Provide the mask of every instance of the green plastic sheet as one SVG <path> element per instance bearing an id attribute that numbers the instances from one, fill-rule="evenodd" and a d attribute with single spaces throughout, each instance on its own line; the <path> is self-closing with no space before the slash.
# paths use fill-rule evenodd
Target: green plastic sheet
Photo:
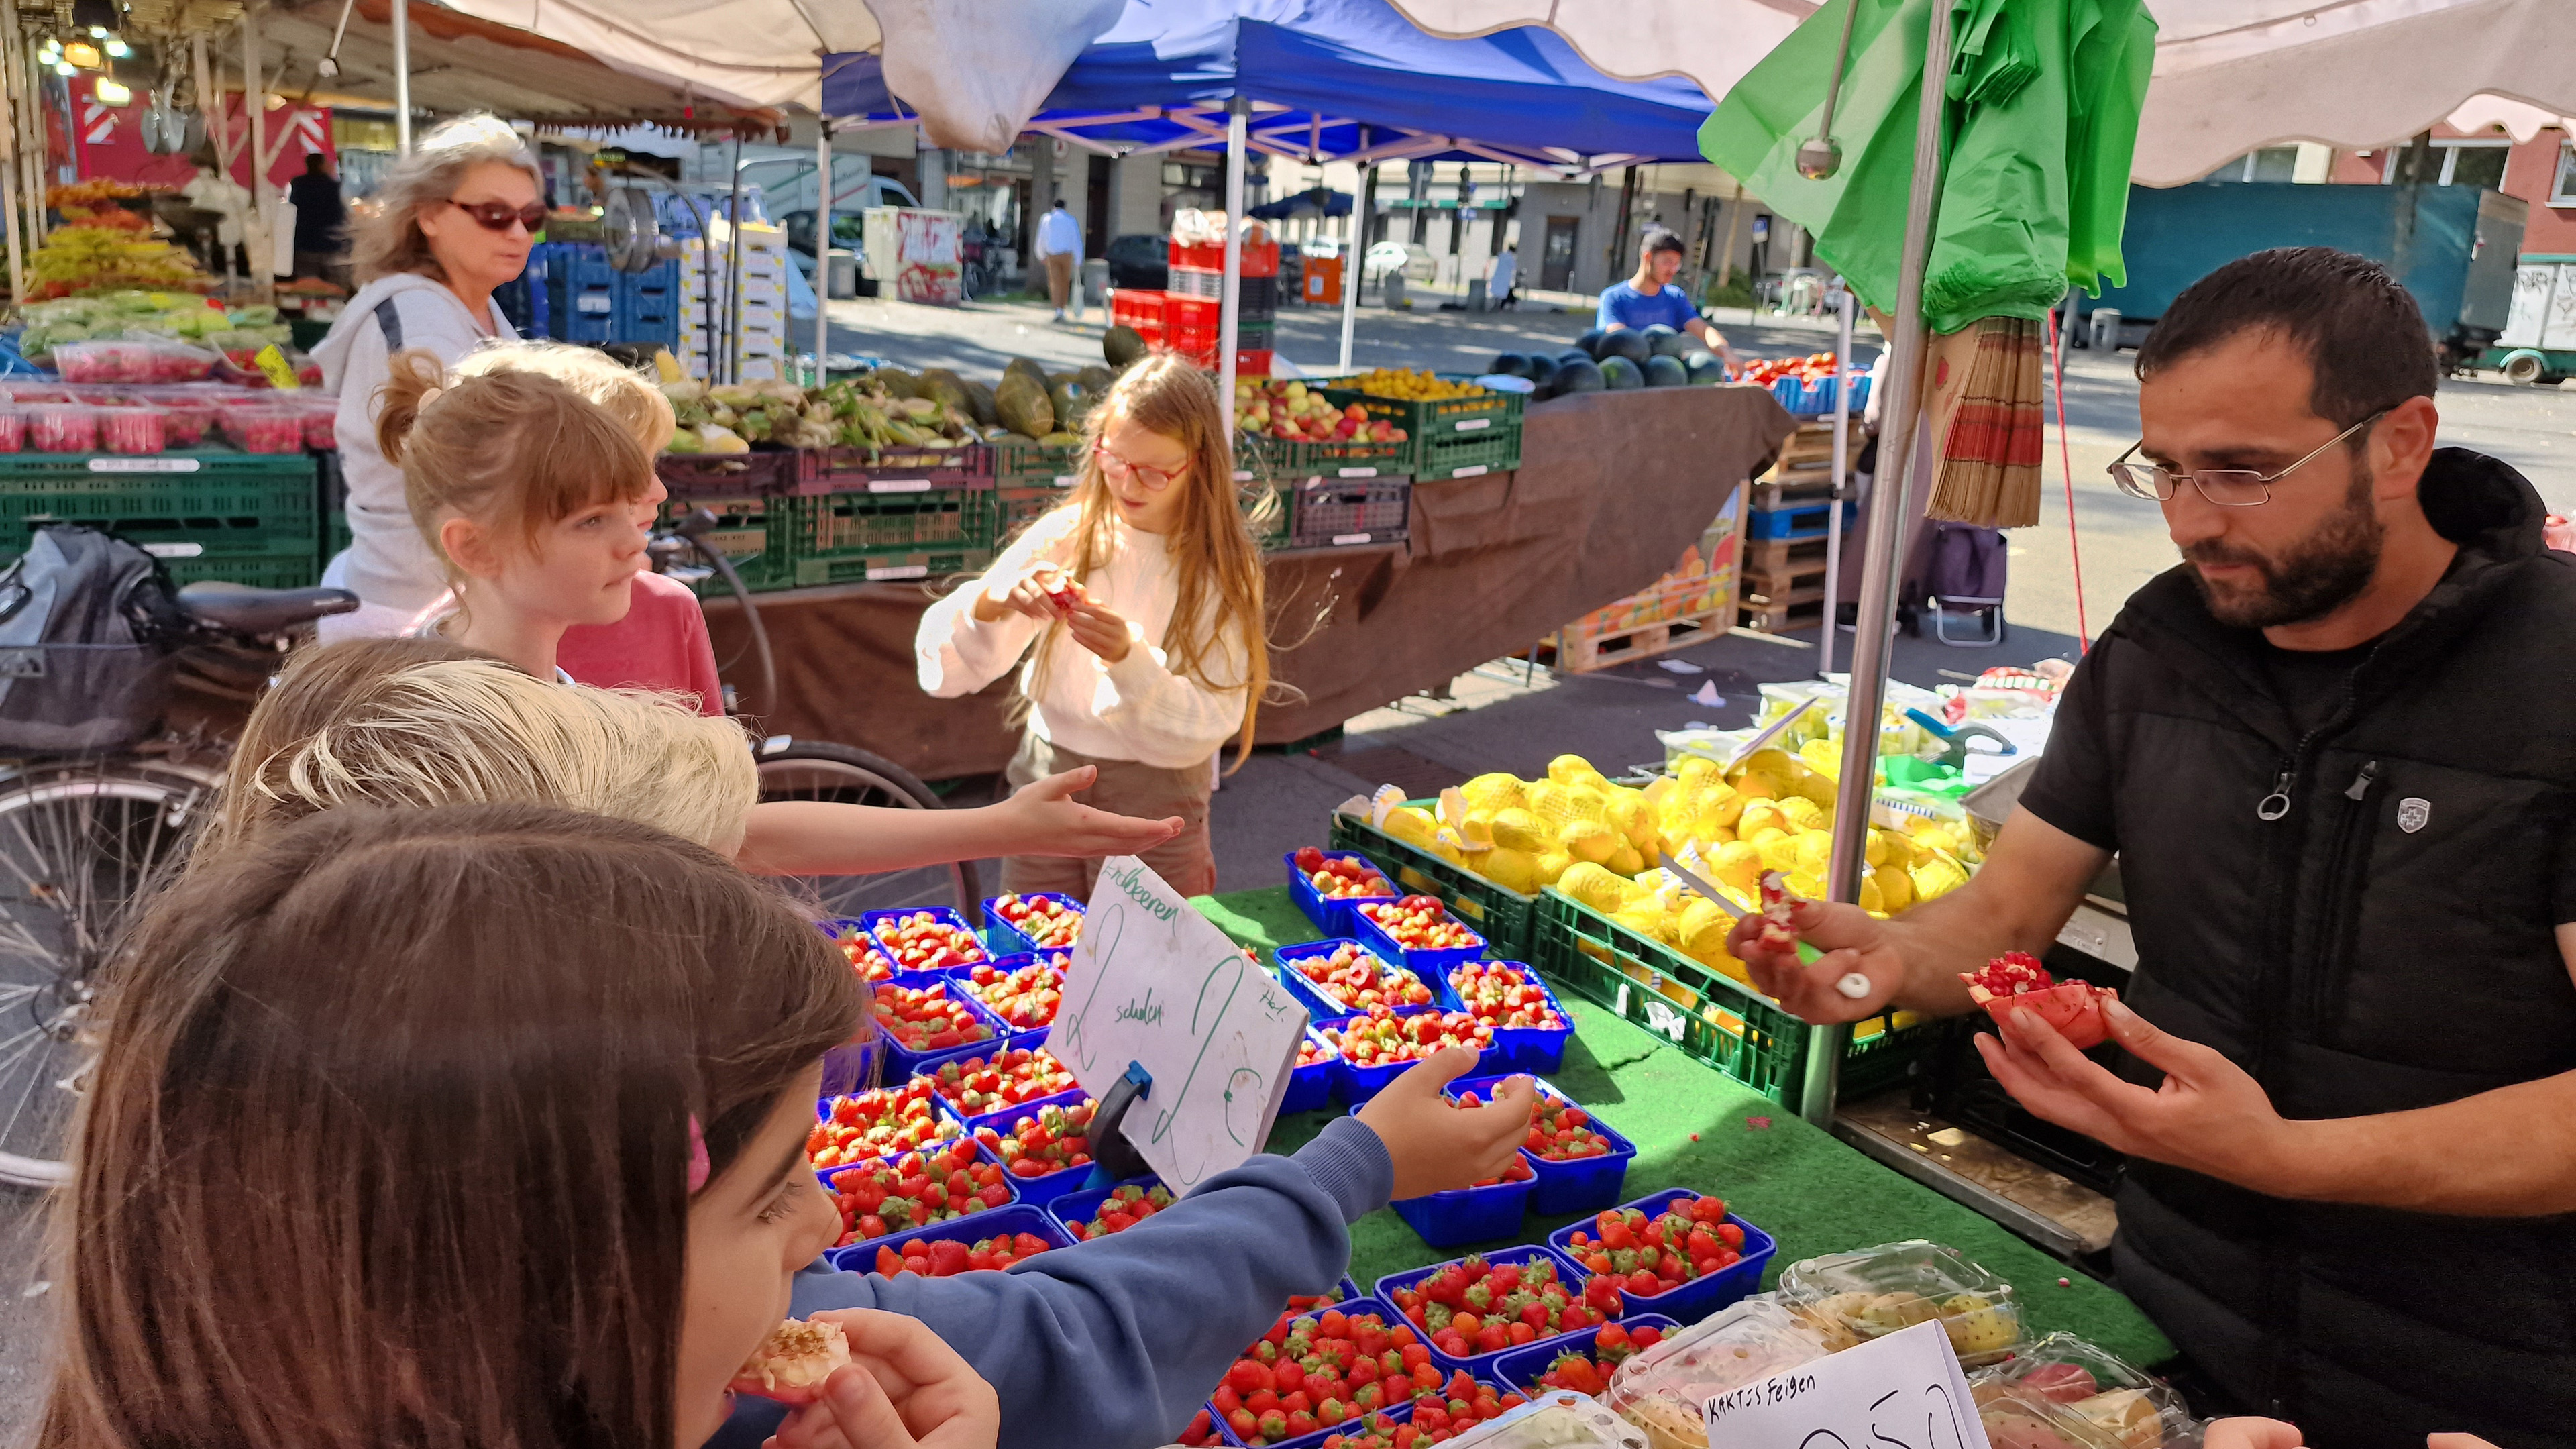
<path id="1" fill-rule="evenodd" d="M 1889 314 L 1896 308 L 1913 164 L 1925 37 L 1933 3 L 1952 4 L 1953 57 L 1944 88 L 1944 179 L 1924 287 L 1924 314 L 1933 330 L 1948 334 L 1990 315 L 2039 319 L 2073 284 L 2093 294 L 2124 281 L 2120 244 L 2135 136 L 2154 54 L 2155 23 L 2139 0 L 1829 0 L 1733 88 L 1701 129 L 1702 150 L 1772 209 L 1812 234 L 1817 256 L 1843 273 L 1862 302 Z M 1852 45 L 1832 130 L 1845 155 L 1838 174 L 1818 181 L 1799 176 L 1793 161 L 1800 144 L 1816 134 L 1846 12 L 1854 8 Z"/>

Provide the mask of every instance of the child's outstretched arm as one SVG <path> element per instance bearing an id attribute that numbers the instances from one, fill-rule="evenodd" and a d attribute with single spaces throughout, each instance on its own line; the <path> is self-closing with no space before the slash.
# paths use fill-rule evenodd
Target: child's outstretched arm
<path id="1" fill-rule="evenodd" d="M 1167 1442 L 1186 1424 L 1238 1354 L 1268 1329 L 1291 1295 L 1326 1293 L 1349 1264 L 1348 1225 L 1393 1198 L 1459 1186 L 1499 1173 L 1526 1134 L 1534 1091 L 1525 1080 L 1507 1087 L 1485 1108 L 1456 1110 L 1442 1101 L 1441 1087 L 1474 1068 L 1476 1053 L 1454 1048 L 1407 1072 L 1354 1118 L 1337 1118 L 1293 1157 L 1259 1156 L 1125 1232 L 1031 1258 L 1006 1273 L 972 1273 L 937 1279 L 808 1271 L 795 1282 L 795 1313 L 866 1306 L 920 1318 L 1004 1392 L 1001 1442 L 1015 1449 L 1079 1449 Z M 753 1449 L 778 1412 L 747 1401 L 709 1449 Z"/>
<path id="2" fill-rule="evenodd" d="M 752 873 L 778 875 L 856 875 L 1012 855 L 1098 857 L 1139 853 L 1174 838 L 1185 825 L 1179 817 L 1151 820 L 1115 815 L 1074 801 L 1070 796 L 1090 787 L 1097 770 L 1086 766 L 1032 782 L 1003 802 L 970 810 L 922 810 L 816 802 L 767 802 L 753 807 L 736 861 Z"/>

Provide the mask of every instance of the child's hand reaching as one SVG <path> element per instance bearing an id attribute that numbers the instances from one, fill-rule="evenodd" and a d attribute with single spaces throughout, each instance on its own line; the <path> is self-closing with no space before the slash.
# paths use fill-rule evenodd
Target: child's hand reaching
<path id="1" fill-rule="evenodd" d="M 1093 786 L 1098 768 L 1084 766 L 1029 783 L 996 809 L 1008 819 L 1007 838 L 997 843 L 996 854 L 1090 858 L 1136 854 L 1176 838 L 1186 826 L 1181 816 L 1150 820 L 1112 814 L 1075 801 L 1072 796 Z"/>
<path id="2" fill-rule="evenodd" d="M 1403 1199 L 1466 1186 L 1501 1174 L 1526 1139 L 1535 1105 L 1536 1088 L 1527 1076 L 1515 1076 L 1498 1088 L 1487 1106 L 1460 1109 L 1443 1099 L 1444 1087 L 1475 1069 L 1480 1054 L 1470 1047 L 1452 1045 L 1416 1065 L 1398 1077 L 1359 1111 L 1358 1119 L 1378 1134 L 1394 1165 L 1393 1199 Z"/>
<path id="3" fill-rule="evenodd" d="M 847 1336 L 852 1362 L 826 1380 L 821 1397 L 786 1417 L 764 1449 L 992 1449 L 998 1438 L 998 1395 L 954 1350 L 920 1322 L 898 1314 L 866 1310 L 815 1313 L 810 1317 L 838 1324 Z"/>

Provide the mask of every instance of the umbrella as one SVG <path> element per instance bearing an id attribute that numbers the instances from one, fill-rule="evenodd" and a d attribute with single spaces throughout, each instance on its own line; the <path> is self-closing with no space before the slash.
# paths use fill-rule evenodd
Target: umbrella
<path id="1" fill-rule="evenodd" d="M 1343 217 L 1350 215 L 1353 209 L 1353 199 L 1349 193 L 1318 187 L 1310 190 L 1300 191 L 1263 205 L 1251 208 L 1248 213 L 1252 218 L 1264 220 L 1281 220 L 1305 216 Z"/>

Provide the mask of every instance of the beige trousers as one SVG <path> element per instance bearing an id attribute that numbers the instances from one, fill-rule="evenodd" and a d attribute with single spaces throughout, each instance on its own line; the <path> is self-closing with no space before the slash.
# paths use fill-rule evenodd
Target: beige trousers
<path id="1" fill-rule="evenodd" d="M 1074 273 L 1075 259 L 1071 253 L 1050 253 L 1043 258 L 1046 268 L 1048 289 L 1051 305 L 1059 310 L 1068 305 Z"/>
<path id="2" fill-rule="evenodd" d="M 1014 790 L 1046 776 L 1092 764 L 1099 772 L 1093 787 L 1072 797 L 1079 802 L 1115 814 L 1154 820 L 1178 816 L 1186 822 L 1182 834 L 1141 854 L 1141 859 L 1184 897 L 1214 893 L 1215 873 L 1208 823 L 1212 770 L 1210 761 L 1180 769 L 1164 769 L 1136 762 L 1095 759 L 1051 744 L 1026 731 L 1005 777 Z M 1058 891 L 1088 902 L 1102 862 L 1099 858 L 1014 856 L 1003 862 L 1003 889 L 1010 892 Z"/>

